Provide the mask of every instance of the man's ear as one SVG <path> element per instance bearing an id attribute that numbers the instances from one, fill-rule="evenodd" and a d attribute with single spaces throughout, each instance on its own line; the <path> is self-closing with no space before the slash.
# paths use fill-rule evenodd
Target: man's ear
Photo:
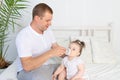
<path id="1" fill-rule="evenodd" d="M 38 16 L 34 16 L 34 20 L 37 21 L 38 21 Z"/>
<path id="2" fill-rule="evenodd" d="M 40 18 L 42 17 L 36 16 L 35 15 L 34 20 L 38 21 L 42 19 Z"/>

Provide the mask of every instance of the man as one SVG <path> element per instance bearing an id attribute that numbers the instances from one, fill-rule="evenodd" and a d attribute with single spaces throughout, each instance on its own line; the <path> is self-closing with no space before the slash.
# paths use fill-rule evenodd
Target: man
<path id="1" fill-rule="evenodd" d="M 17 61 L 19 62 L 18 69 L 18 76 L 17 74 L 18 80 L 51 80 L 52 74 L 54 70 L 57 66 L 55 65 L 51 65 L 50 62 L 50 58 L 57 56 L 62 56 L 65 52 L 65 48 L 58 46 L 51 30 L 49 27 L 51 25 L 52 15 L 53 17 L 53 12 L 51 8 L 46 4 L 45 3 L 41 3 L 37 5 L 33 8 L 33 14 L 32 12 L 33 18 L 31 24 L 19 32 L 16 38 L 16 45 L 18 53 L 18 55 L 20 59 Z"/>

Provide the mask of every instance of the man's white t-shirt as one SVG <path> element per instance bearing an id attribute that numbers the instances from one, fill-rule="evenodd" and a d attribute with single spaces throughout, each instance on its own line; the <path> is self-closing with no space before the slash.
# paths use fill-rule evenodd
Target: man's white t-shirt
<path id="1" fill-rule="evenodd" d="M 26 57 L 30 56 L 34 57 L 42 54 L 47 51 L 51 49 L 53 43 L 57 42 L 56 41 L 52 32 L 50 28 L 49 27 L 46 31 L 45 30 L 43 34 L 40 34 L 33 30 L 31 26 L 27 26 L 29 27 L 26 27 L 18 33 L 17 37 L 16 38 L 16 48 L 17 46 L 18 56 L 21 57 Z M 18 63 L 18 71 L 22 70 L 23 69 L 19 58 Z M 42 65 L 45 65 L 50 64 L 50 61 L 49 60 Z"/>
<path id="2" fill-rule="evenodd" d="M 69 79 L 75 75 L 78 71 L 78 65 L 83 64 L 85 63 L 79 58 L 81 57 L 75 57 L 74 59 L 70 60 L 69 61 L 68 57 L 66 57 L 62 60 L 62 64 L 66 67 L 67 75 L 67 79 Z"/>

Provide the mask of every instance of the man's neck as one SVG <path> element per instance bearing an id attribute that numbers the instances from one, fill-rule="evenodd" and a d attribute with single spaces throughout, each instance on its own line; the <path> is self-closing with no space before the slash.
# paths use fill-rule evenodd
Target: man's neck
<path id="1" fill-rule="evenodd" d="M 36 26 L 34 22 L 31 22 L 30 27 L 31 25 L 31 28 L 39 34 L 43 34 L 45 32 L 41 30 L 40 30 L 37 25 Z"/>

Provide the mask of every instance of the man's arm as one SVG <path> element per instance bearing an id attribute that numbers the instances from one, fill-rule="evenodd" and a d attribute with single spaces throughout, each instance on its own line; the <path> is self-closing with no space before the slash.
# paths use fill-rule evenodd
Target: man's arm
<path id="1" fill-rule="evenodd" d="M 65 53 L 65 49 L 63 47 L 57 46 L 48 51 L 44 53 L 43 54 L 36 57 L 31 57 L 33 56 L 27 57 L 22 57 L 21 60 L 23 68 L 25 71 L 30 71 L 39 67 L 44 63 L 50 58 L 56 56 L 60 56 L 64 54 Z"/>

